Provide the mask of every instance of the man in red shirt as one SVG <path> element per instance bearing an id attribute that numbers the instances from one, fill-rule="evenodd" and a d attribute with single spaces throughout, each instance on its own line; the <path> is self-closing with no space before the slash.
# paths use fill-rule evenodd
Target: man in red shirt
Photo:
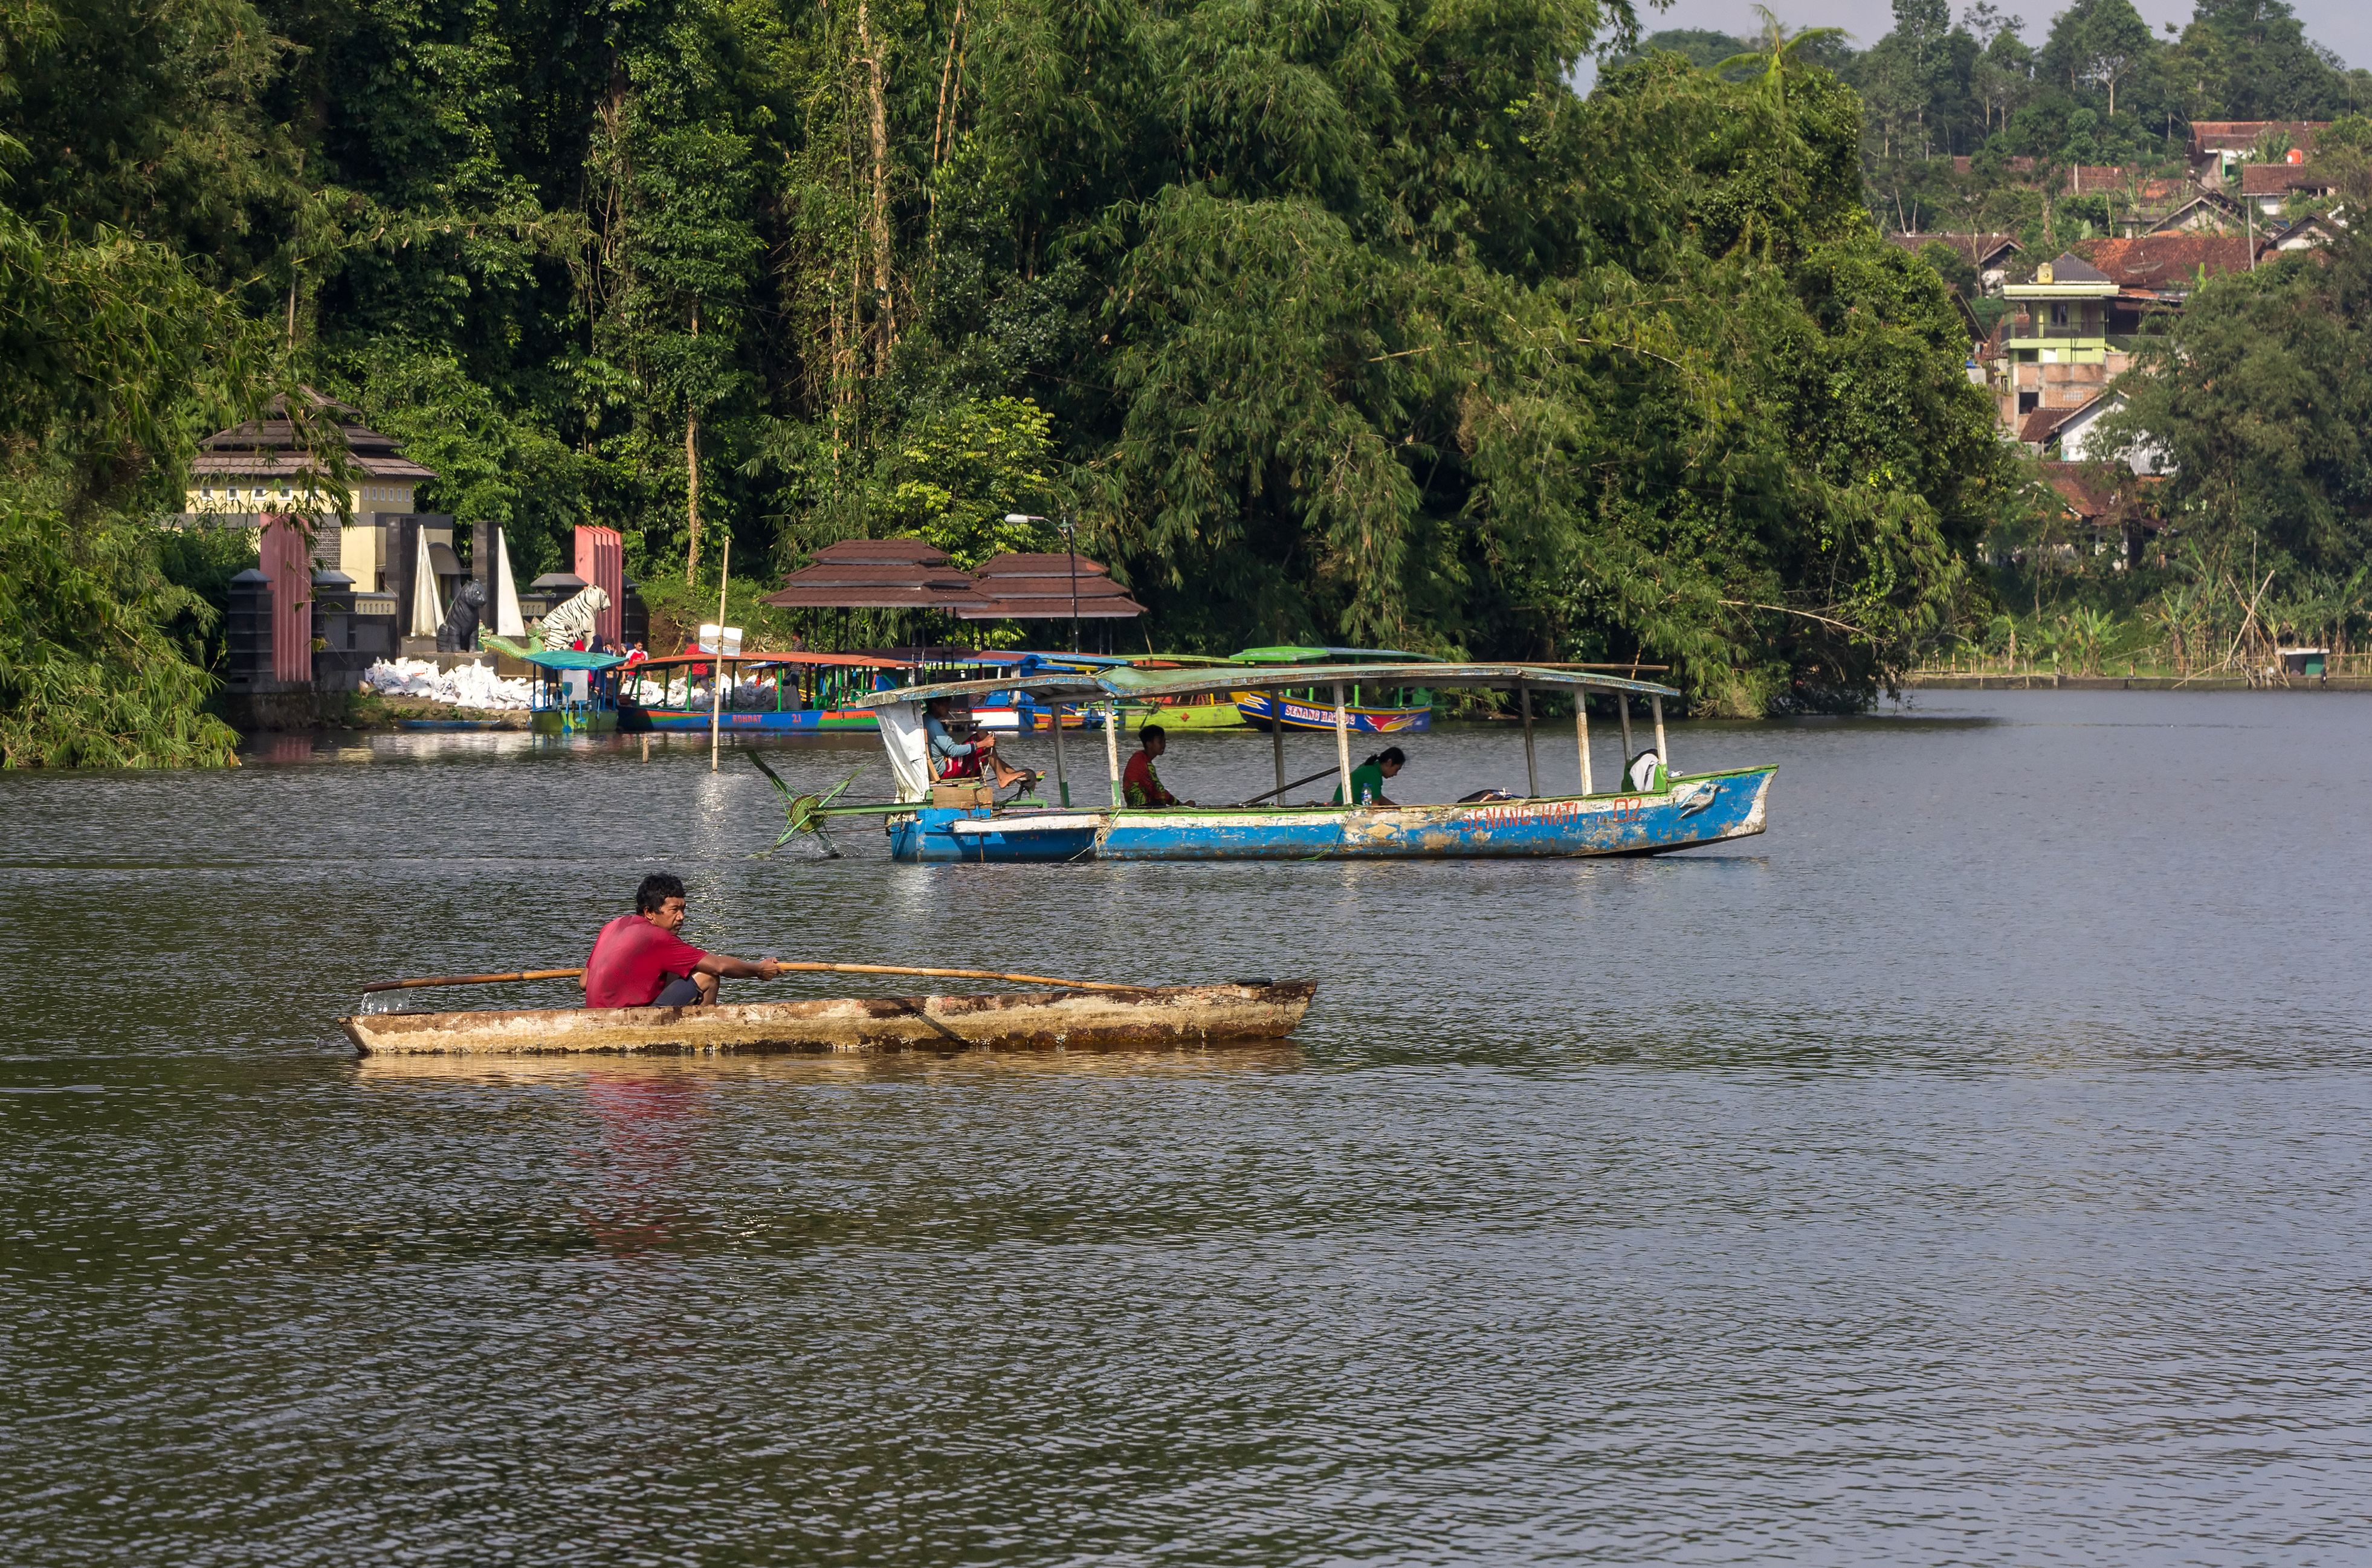
<path id="1" fill-rule="evenodd" d="M 686 896 L 682 881 L 670 874 L 656 873 L 645 877 L 636 891 L 636 913 L 613 920 L 603 927 L 585 965 L 584 985 L 587 1008 L 707 1005 L 715 1001 L 719 977 L 773 979 L 782 970 L 773 957 L 755 962 L 703 951 L 684 942 L 676 934 L 685 920 Z"/>
<path id="2" fill-rule="evenodd" d="M 1129 807 L 1138 809 L 1195 804 L 1190 801 L 1181 802 L 1163 786 L 1152 763 L 1166 752 L 1166 732 L 1160 726 L 1148 724 L 1140 728 L 1140 749 L 1131 757 L 1122 772 L 1123 799 Z"/>

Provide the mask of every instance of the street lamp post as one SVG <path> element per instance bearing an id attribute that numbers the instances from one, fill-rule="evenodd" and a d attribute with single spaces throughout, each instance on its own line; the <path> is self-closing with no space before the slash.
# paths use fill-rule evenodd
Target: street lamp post
<path id="1" fill-rule="evenodd" d="M 1079 652 L 1077 576 L 1075 523 L 1068 515 L 1058 520 L 1036 515 L 1007 514 L 1005 520 L 1009 524 L 1021 524 L 1033 521 L 1052 521 L 1064 533 L 1069 561 L 1071 597 L 1071 612 L 1072 653 Z"/>

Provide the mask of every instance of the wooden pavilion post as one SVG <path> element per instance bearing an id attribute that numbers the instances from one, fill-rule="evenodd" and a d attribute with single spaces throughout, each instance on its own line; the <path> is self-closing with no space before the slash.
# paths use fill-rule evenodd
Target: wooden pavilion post
<path id="1" fill-rule="evenodd" d="M 1283 797 L 1286 788 L 1284 736 L 1282 691 L 1271 691 L 1270 696 L 1270 714 L 1275 783 L 1274 802 L 1279 807 L 1285 804 Z"/>
<path id="2" fill-rule="evenodd" d="M 1335 734 L 1337 744 L 1339 772 L 1342 783 L 1341 791 L 1343 804 L 1347 807 L 1355 805 L 1352 787 L 1348 739 L 1348 728 L 1344 684 L 1336 681 L 1332 687 Z"/>
<path id="3" fill-rule="evenodd" d="M 1587 796 L 1594 793 L 1587 703 L 1587 689 L 1576 687 L 1575 691 L 1577 749 L 1579 757 L 1579 771 L 1582 795 Z"/>
<path id="4" fill-rule="evenodd" d="M 1540 798 L 1537 767 L 1531 692 L 1529 683 L 1518 683 L 1518 690 L 1524 737 L 1528 785 L 1527 798 Z"/>

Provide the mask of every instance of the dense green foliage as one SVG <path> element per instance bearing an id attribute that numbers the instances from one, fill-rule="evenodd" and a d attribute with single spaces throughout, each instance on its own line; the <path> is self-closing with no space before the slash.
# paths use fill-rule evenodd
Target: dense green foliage
<path id="1" fill-rule="evenodd" d="M 2074 0 L 2028 37 L 2023 21 L 1988 0 L 1977 0 L 1955 25 L 1947 0 L 1892 0 L 1892 27 L 1864 51 L 1838 39 L 1820 40 L 1806 52 L 1856 89 L 1864 103 L 1863 152 L 1873 213 L 1902 231 L 1976 229 L 2018 233 L 2031 247 L 2105 234 L 2132 203 L 2133 189 L 2068 191 L 2065 171 L 2074 166 L 2123 168 L 2122 186 L 2137 188 L 2149 172 L 2178 172 L 2192 120 L 2331 120 L 2372 110 L 2372 72 L 2348 69 L 2309 40 L 2285 0 L 2196 0 L 2191 21 L 2156 35 L 2128 0 Z M 1652 34 L 1645 47 L 1672 50 L 1703 64 L 1721 58 L 1726 40 L 1694 29 Z"/>
<path id="2" fill-rule="evenodd" d="M 420 505 L 504 523 L 523 574 L 556 565 L 575 523 L 620 526 L 638 576 L 713 582 L 721 532 L 745 582 L 842 536 L 913 531 L 968 559 L 1058 539 L 1006 511 L 1076 516 L 1081 540 L 1154 607 L 1146 641 L 1217 649 L 1282 640 L 1388 642 L 1454 653 L 1670 661 L 1703 703 L 1735 711 L 1862 700 L 1955 612 L 1998 461 L 1948 298 L 1931 271 L 1881 243 L 1863 206 L 1861 101 L 1798 46 L 1709 74 L 1661 54 L 1610 70 L 1586 101 L 1566 85 L 1576 61 L 1634 27 L 1620 0 L 638 0 L 615 7 L 377 0 L 318 6 L 229 0 L 65 0 L 56 26 L 10 55 L 0 131 L 21 144 L 6 198 L 52 252 L 126 245 L 163 277 L 144 306 L 171 314 L 126 384 L 184 389 L 170 440 L 137 435 L 145 488 L 109 492 L 112 515 L 167 505 L 173 456 L 203 423 L 296 375 L 354 402 L 441 474 Z M 112 588 L 162 638 L 188 608 L 145 587 L 155 555 L 126 547 Z M 58 502 L 43 538 L 76 538 L 80 492 Z"/>

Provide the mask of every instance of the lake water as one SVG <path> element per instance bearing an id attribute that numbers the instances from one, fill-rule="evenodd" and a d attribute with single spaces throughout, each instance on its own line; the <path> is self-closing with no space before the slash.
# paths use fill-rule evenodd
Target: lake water
<path id="1" fill-rule="evenodd" d="M 711 1563 L 2349 1562 L 2372 1555 L 2371 964 L 2365 957 L 2372 703 L 2313 694 L 1935 693 L 1864 720 L 1675 726 L 1682 767 L 1779 762 L 1767 836 L 1657 862 L 925 867 L 893 865 L 871 827 L 837 830 L 846 859 L 748 859 L 780 826 L 772 789 L 745 761 L 712 777 L 703 744 L 553 746 L 511 736 L 267 742 L 235 773 L 0 778 L 0 1560 L 11 1563 Z M 332 1023 L 369 979 L 572 963 L 653 867 L 686 877 L 694 938 L 746 955 L 934 963 L 1154 981 L 1267 973 L 1323 982 L 1292 1046 L 1180 1054 L 409 1069 L 353 1062 Z M 1518 736 L 1465 727 L 1412 740 L 1404 799 L 1522 781 Z M 1162 770 L 1181 796 L 1249 795 L 1270 772 L 1264 737 L 1184 735 Z M 768 754 L 796 782 L 886 782 L 869 737 L 785 744 Z M 1570 731 L 1542 738 L 1544 783 L 1571 769 Z M 1320 766 L 1331 737 L 1294 737 L 1296 773 Z"/>

